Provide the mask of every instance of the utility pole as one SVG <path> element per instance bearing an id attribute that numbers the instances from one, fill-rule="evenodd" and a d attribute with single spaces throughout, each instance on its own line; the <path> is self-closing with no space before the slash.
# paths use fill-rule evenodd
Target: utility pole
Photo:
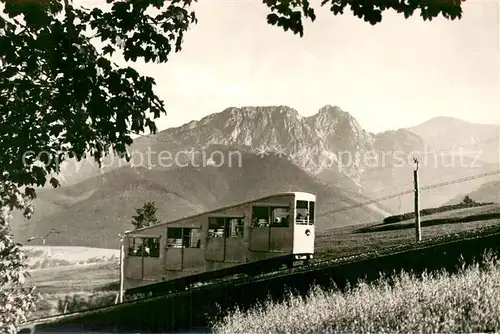
<path id="1" fill-rule="evenodd" d="M 123 303 L 124 291 L 124 267 L 125 247 L 125 243 L 124 241 L 126 236 L 130 231 L 131 230 L 127 230 L 123 233 L 119 233 L 120 241 L 120 284 L 119 299 L 119 303 Z M 127 240 L 127 244 L 128 246 L 128 242 Z"/>
<path id="2" fill-rule="evenodd" d="M 30 242 L 38 239 L 42 241 L 43 246 L 45 249 L 45 256 L 46 258 L 50 258 L 51 256 L 51 251 L 50 246 L 47 246 L 46 242 L 48 237 L 52 234 L 60 234 L 60 231 L 51 228 L 45 236 L 46 237 L 38 236 L 34 236 L 29 238 L 26 242 Z"/>
<path id="3" fill-rule="evenodd" d="M 416 242 L 420 242 L 421 240 L 421 228 L 420 219 L 419 198 L 420 192 L 419 188 L 418 171 L 419 166 L 419 162 L 417 158 L 413 158 L 414 161 L 416 165 L 414 172 L 414 196 L 415 216 L 416 238 Z"/>
<path id="4" fill-rule="evenodd" d="M 119 234 L 120 240 L 120 286 L 119 299 L 119 303 L 123 303 L 124 280 L 124 239 L 125 235 L 121 233 Z"/>

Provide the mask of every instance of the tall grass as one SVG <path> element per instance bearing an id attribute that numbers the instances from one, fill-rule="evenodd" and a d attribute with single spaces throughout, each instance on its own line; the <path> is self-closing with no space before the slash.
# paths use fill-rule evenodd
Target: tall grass
<path id="1" fill-rule="evenodd" d="M 216 323 L 213 328 L 215 333 L 335 333 L 342 332 L 355 333 L 378 332 L 386 333 L 431 332 L 435 333 L 480 332 L 500 331 L 500 261 L 490 253 L 485 255 L 482 261 L 468 267 L 463 266 L 458 273 L 451 275 L 444 272 L 431 274 L 425 273 L 419 277 L 406 273 L 384 278 L 374 283 L 368 284 L 362 282 L 344 292 L 335 289 L 325 290 L 315 286 L 305 298 L 291 294 L 281 303 L 268 301 L 245 312 L 238 309 L 229 313 Z"/>
<path id="2" fill-rule="evenodd" d="M 100 307 L 113 305 L 116 297 L 116 293 L 110 292 L 103 292 L 99 293 L 95 293 L 91 295 L 87 294 L 78 293 L 72 294 L 68 294 L 63 298 L 59 298 L 57 305 L 57 310 L 59 314 L 69 313 L 83 311 L 91 309 Z"/>
<path id="3" fill-rule="evenodd" d="M 30 314 L 29 320 L 68 313 L 83 311 L 104 306 L 114 305 L 117 294 L 117 291 L 103 292 L 86 292 L 82 291 L 63 295 L 46 294 L 42 294 L 42 298 L 38 302 L 36 311 Z"/>

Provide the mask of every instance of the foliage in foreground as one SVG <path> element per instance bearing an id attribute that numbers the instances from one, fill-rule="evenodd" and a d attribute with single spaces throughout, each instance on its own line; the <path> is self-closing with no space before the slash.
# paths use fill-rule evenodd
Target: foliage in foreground
<path id="1" fill-rule="evenodd" d="M 314 287 L 306 298 L 290 295 L 283 303 L 267 302 L 246 312 L 236 309 L 214 325 L 214 333 L 322 333 L 345 332 L 349 333 L 388 332 L 392 333 L 425 332 L 443 333 L 448 332 L 500 332 L 500 263 L 497 257 L 485 256 L 484 266 L 476 264 L 467 268 L 463 267 L 457 274 L 451 275 L 446 273 L 426 274 L 419 278 L 406 273 L 380 280 L 372 284 L 361 283 L 344 293 L 333 289 L 329 291 Z"/>
<path id="2" fill-rule="evenodd" d="M 21 248 L 21 245 L 14 242 L 10 227 L 7 221 L 11 218 L 10 211 L 7 207 L 1 207 L 0 210 L 0 333 L 16 333 L 18 323 L 25 321 L 28 313 L 34 310 L 39 296 L 33 289 L 25 285 L 28 275 L 26 261 L 26 257 Z"/>

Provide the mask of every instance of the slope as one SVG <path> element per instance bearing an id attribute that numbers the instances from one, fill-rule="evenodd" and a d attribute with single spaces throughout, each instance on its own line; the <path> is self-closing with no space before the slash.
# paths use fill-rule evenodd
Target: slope
<path id="1" fill-rule="evenodd" d="M 479 202 L 487 202 L 500 203 L 500 182 L 498 174 L 495 179 L 485 183 L 480 186 L 475 190 L 471 192 L 467 193 L 463 193 L 462 195 L 458 196 L 451 200 L 445 204 L 456 204 L 461 202 L 467 194 L 473 201 Z"/>

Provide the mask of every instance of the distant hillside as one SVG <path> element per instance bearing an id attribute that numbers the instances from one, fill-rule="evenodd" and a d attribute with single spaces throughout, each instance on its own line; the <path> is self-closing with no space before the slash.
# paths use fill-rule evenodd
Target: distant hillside
<path id="1" fill-rule="evenodd" d="M 436 158 L 429 154 L 426 159 L 422 159 L 419 168 L 419 183 L 421 188 L 447 182 L 497 170 L 498 170 L 498 164 L 478 162 L 473 159 L 466 157 L 457 158 L 446 155 Z M 371 189 L 371 196 L 376 198 L 399 193 L 413 189 L 413 174 L 414 166 L 410 164 L 402 166 L 383 168 L 374 168 L 365 172 L 363 183 L 366 185 L 367 189 Z M 420 203 L 422 208 L 430 208 L 440 206 L 454 198 L 459 194 L 465 194 L 476 189 L 485 182 L 498 179 L 498 175 L 493 175 L 487 177 L 469 180 L 465 182 L 457 183 L 431 189 L 421 191 Z M 414 206 L 414 202 L 413 193 L 411 193 L 389 201 L 381 202 L 398 214 L 413 210 Z"/>
<path id="2" fill-rule="evenodd" d="M 448 202 L 446 203 L 450 205 L 455 204 L 461 202 L 466 195 L 467 195 L 473 200 L 477 202 L 489 202 L 500 203 L 500 182 L 499 175 L 497 175 L 495 180 L 490 181 L 481 185 L 475 190 L 469 193 L 465 193 L 456 197 Z"/>
<path id="3" fill-rule="evenodd" d="M 45 235 L 49 229 L 54 228 L 62 233 L 58 235 L 53 235 L 48 239 L 49 244 L 61 246 L 81 246 L 106 248 L 117 247 L 118 233 L 131 228 L 130 219 L 135 213 L 135 209 L 141 207 L 145 201 L 150 200 L 157 202 L 159 217 L 166 219 L 171 219 L 188 214 L 192 214 L 203 210 L 203 207 L 192 203 L 178 195 L 144 178 L 134 169 L 125 167 L 70 187 L 71 191 L 75 191 L 96 185 L 91 196 L 59 210 L 52 214 L 46 215 L 34 222 L 18 218 L 13 225 L 19 226 L 14 231 L 16 239 L 24 242 L 28 237 Z"/>
<path id="4" fill-rule="evenodd" d="M 123 167 L 58 191 L 56 198 L 61 198 L 61 193 L 77 195 L 92 194 L 51 214 L 40 219 L 34 224 L 24 222 L 16 233 L 16 238 L 23 240 L 32 235 L 41 235 L 51 228 L 59 229 L 62 234 L 50 236 L 48 243 L 52 245 L 62 245 L 100 247 L 118 247 L 118 233 L 131 228 L 130 219 L 135 213 L 135 208 L 141 207 L 146 200 L 154 200 L 159 208 L 158 217 L 163 221 L 167 221 L 224 205 L 283 191 L 303 191 L 315 193 L 318 197 L 318 213 L 354 205 L 367 198 L 348 193 L 338 187 L 324 183 L 302 170 L 287 159 L 271 155 L 262 158 L 254 154 L 245 153 L 241 155 L 241 168 L 236 162 L 231 168 L 226 164 L 220 167 L 209 166 L 203 167 L 190 166 L 168 170 Z M 372 206 L 342 211 L 332 215 L 318 219 L 317 225 L 319 230 L 329 228 L 377 221 L 387 214 L 376 207 Z"/>
<path id="5" fill-rule="evenodd" d="M 408 129 L 420 137 L 427 143 L 437 150 L 447 150 L 454 147 L 458 147 L 454 151 L 460 155 L 466 155 L 475 159 L 477 156 L 481 161 L 493 163 L 500 163 L 500 125 L 488 124 L 479 124 L 467 122 L 459 119 L 448 117 L 437 117 L 423 123 Z"/>

